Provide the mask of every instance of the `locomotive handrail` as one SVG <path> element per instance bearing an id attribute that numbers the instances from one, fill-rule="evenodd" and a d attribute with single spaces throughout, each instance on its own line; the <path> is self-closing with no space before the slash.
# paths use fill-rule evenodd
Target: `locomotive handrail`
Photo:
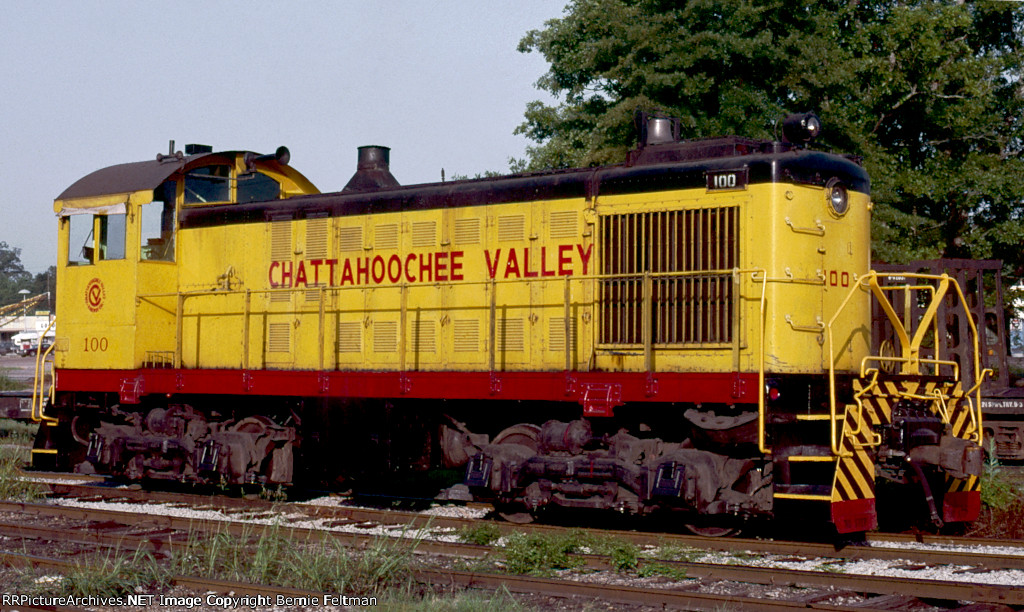
<path id="1" fill-rule="evenodd" d="M 875 361 L 889 363 L 905 363 L 909 358 L 878 356 L 867 356 L 862 359 L 860 376 L 864 378 L 865 372 L 875 369 L 867 367 L 868 362 Z M 959 371 L 960 366 L 956 361 L 927 358 L 922 358 L 917 361 L 922 364 L 929 364 L 937 366 L 951 366 L 953 369 L 953 377 L 959 379 L 960 374 Z"/>
<path id="2" fill-rule="evenodd" d="M 43 388 L 45 384 L 45 360 L 56 347 L 56 341 L 52 344 L 44 351 L 40 350 L 43 340 L 56 323 L 56 318 L 53 318 L 43 333 L 39 335 L 38 345 L 36 351 L 36 362 L 34 371 L 32 401 L 31 410 L 31 419 L 35 422 L 45 421 L 51 423 L 56 423 L 57 419 L 45 415 L 43 411 L 45 393 Z M 51 396 L 53 391 L 54 386 L 51 381 Z M 38 413 L 37 410 L 37 396 L 38 398 Z"/>
<path id="3" fill-rule="evenodd" d="M 959 381 L 959 365 L 950 360 L 920 358 L 920 345 L 928 328 L 937 325 L 936 315 L 942 299 L 952 285 L 962 305 L 967 303 L 959 284 L 946 274 L 939 275 L 901 272 L 897 273 L 879 273 L 872 270 L 853 286 L 828 323 L 828 330 L 830 417 L 832 421 L 831 438 L 833 454 L 840 455 L 840 449 L 836 429 L 837 411 L 835 381 L 835 370 L 836 356 L 834 352 L 833 326 L 856 292 L 867 288 L 876 298 L 890 322 L 899 340 L 903 356 L 899 357 L 867 356 L 862 360 L 860 374 L 863 379 L 867 373 L 866 367 L 869 360 L 901 363 L 901 375 L 919 375 L 921 363 L 936 365 L 936 374 L 940 365 L 951 365 L 954 369 L 954 379 Z M 899 289 L 909 291 L 914 288 L 933 292 L 929 306 L 918 322 L 913 338 L 909 337 L 906 329 L 883 291 Z M 980 445 L 982 436 L 981 418 L 980 381 L 964 395 L 977 394 L 977 401 L 970 401 L 967 409 L 976 428 L 974 438 Z M 937 288 L 930 285 L 905 285 L 882 287 L 878 281 L 880 276 L 887 278 L 894 277 L 907 279 L 934 280 L 940 282 Z M 984 379 L 985 373 L 980 367 L 977 329 L 972 319 L 967 317 L 968 324 L 973 345 L 974 371 L 979 373 L 979 381 Z M 945 421 L 950 421 L 944 405 L 941 410 Z M 924 399 L 935 400 L 935 396 Z"/>

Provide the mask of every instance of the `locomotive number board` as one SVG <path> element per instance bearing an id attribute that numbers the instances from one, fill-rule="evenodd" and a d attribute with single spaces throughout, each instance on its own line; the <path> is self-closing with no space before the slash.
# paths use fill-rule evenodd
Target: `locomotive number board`
<path id="1" fill-rule="evenodd" d="M 712 171 L 706 172 L 707 190 L 712 191 L 745 190 L 748 183 L 748 170 L 745 166 L 744 168 L 732 170 Z"/>

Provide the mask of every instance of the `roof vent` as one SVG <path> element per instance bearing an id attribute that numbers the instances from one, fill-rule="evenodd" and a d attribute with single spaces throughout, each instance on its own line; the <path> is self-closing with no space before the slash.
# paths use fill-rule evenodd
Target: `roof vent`
<path id="1" fill-rule="evenodd" d="M 390 148 L 372 145 L 358 147 L 358 156 L 357 171 L 345 186 L 342 191 L 350 191 L 363 192 L 398 187 L 399 183 L 390 172 L 389 167 Z"/>

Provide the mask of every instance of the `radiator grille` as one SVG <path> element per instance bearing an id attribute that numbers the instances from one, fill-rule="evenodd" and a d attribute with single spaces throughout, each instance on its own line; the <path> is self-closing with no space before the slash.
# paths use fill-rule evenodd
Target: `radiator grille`
<path id="1" fill-rule="evenodd" d="M 601 281 L 601 312 L 599 342 L 607 344 L 643 344 L 644 273 L 688 272 L 693 275 L 673 277 L 652 277 L 651 298 L 651 340 L 655 345 L 714 344 L 731 342 L 734 293 L 731 270 L 738 262 L 738 206 L 603 216 L 600 220 L 602 274 L 616 277 Z"/>

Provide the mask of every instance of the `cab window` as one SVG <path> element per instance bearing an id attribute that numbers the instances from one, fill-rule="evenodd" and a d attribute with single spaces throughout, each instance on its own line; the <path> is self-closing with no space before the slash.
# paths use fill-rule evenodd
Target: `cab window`
<path id="1" fill-rule="evenodd" d="M 140 259 L 146 261 L 174 261 L 175 220 L 175 182 L 169 181 L 154 191 L 154 201 L 141 206 L 140 234 L 141 238 L 140 249 Z"/>
<path id="2" fill-rule="evenodd" d="M 100 236 L 98 258 L 100 260 L 120 260 L 125 258 L 126 230 L 126 214 L 113 214 L 97 216 Z"/>
<path id="3" fill-rule="evenodd" d="M 230 165 L 214 165 L 197 168 L 186 175 L 184 186 L 185 192 L 183 201 L 187 204 L 217 202 L 226 202 L 230 200 Z"/>
<path id="4" fill-rule="evenodd" d="M 243 203 L 272 200 L 280 198 L 281 186 L 277 181 L 267 175 L 257 172 L 253 172 L 238 176 L 237 185 L 237 202 Z"/>
<path id="5" fill-rule="evenodd" d="M 120 260 L 125 258 L 126 248 L 126 214 L 99 215 L 79 214 L 68 217 L 69 235 L 68 265 L 84 265 L 103 260 Z"/>
<path id="6" fill-rule="evenodd" d="M 86 214 L 77 214 L 65 218 L 69 224 L 68 257 L 68 265 L 85 265 L 93 263 L 93 216 Z"/>

